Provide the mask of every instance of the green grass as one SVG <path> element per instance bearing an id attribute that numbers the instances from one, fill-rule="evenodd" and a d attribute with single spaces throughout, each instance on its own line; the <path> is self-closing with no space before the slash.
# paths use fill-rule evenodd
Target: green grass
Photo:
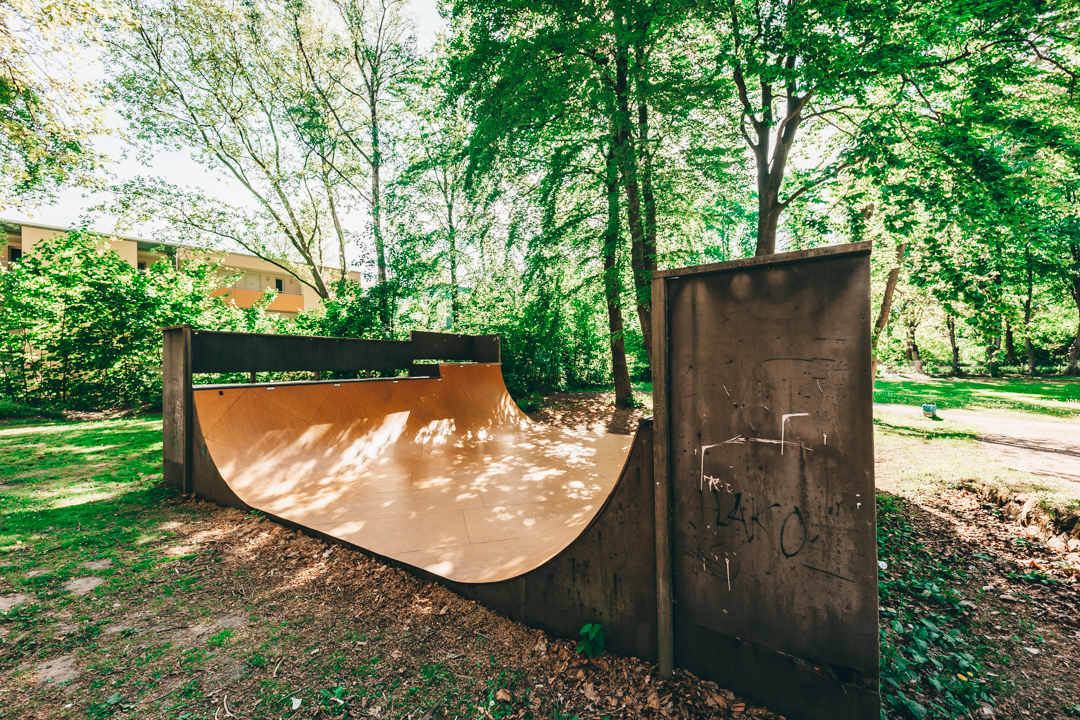
<path id="1" fill-rule="evenodd" d="M 880 379 L 875 382 L 874 401 L 878 403 L 900 404 L 912 406 L 935 402 L 939 409 L 1006 410 L 1068 418 L 1080 416 L 1080 380 L 971 379 L 966 380 L 889 381 Z"/>
<path id="2" fill-rule="evenodd" d="M 28 711 L 43 717 L 97 718 L 154 716 L 174 720 L 209 720 L 223 713 L 208 703 L 209 694 L 227 686 L 230 704 L 246 718 L 293 717 L 293 697 L 301 702 L 300 718 L 321 709 L 321 717 L 376 716 L 384 720 L 416 719 L 437 705 L 451 718 L 475 718 L 479 703 L 495 718 L 510 716 L 528 702 L 532 690 L 519 671 L 506 667 L 509 649 L 491 646 L 490 662 L 451 669 L 439 663 L 406 670 L 407 654 L 433 642 L 420 621 L 412 630 L 387 621 L 372 635 L 357 633 L 357 608 L 370 607 L 382 589 L 373 582 L 357 582 L 350 591 L 367 593 L 366 599 L 328 613 L 320 609 L 325 594 L 341 592 L 332 587 L 305 590 L 303 602 L 294 589 L 256 600 L 249 595 L 257 574 L 265 580 L 268 566 L 288 583 L 294 569 L 287 549 L 298 547 L 309 569 L 326 560 L 321 542 L 274 531 L 277 527 L 260 517 L 190 504 L 160 486 L 161 417 L 87 422 L 44 421 L 21 418 L 0 423 L 0 595 L 24 595 L 29 599 L 0 615 L 0 672 L 19 701 L 0 704 L 0 720 L 21 720 Z M 60 657 L 73 657 L 78 692 L 66 696 L 58 687 L 34 680 L 39 667 Z M 246 561 L 228 554 L 228 549 L 246 547 L 254 535 L 278 549 Z M 227 538 L 193 543 L 190 535 L 222 518 L 221 513 L 230 513 L 218 526 Z M 89 576 L 103 581 L 86 595 L 73 594 L 66 584 Z M 516 705 L 494 699 L 502 687 L 512 690 Z M 455 647 L 487 642 L 480 638 L 458 640 Z M 222 618 L 243 624 L 216 625 Z M 390 603 L 387 613 L 404 614 Z"/>

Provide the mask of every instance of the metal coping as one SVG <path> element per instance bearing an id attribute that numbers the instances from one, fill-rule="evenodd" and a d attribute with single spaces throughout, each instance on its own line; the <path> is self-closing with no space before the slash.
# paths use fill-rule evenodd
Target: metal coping
<path id="1" fill-rule="evenodd" d="M 717 263 L 658 271 L 653 271 L 653 278 L 675 279 L 685 276 L 721 272 L 765 265 L 778 265 L 810 260 L 835 257 L 841 255 L 870 253 L 872 249 L 872 241 L 855 242 L 786 253 L 758 256 Z"/>
<path id="2" fill-rule="evenodd" d="M 335 379 L 319 380 L 301 380 L 274 382 L 251 383 L 195 384 L 191 386 L 192 391 L 199 390 L 229 389 L 242 388 L 270 388 L 282 386 L 305 386 L 325 384 L 338 385 L 345 383 L 351 383 L 417 380 L 442 380 L 442 377 L 423 375 L 419 376 L 398 376 L 367 378 Z M 474 363 L 463 362 L 459 363 L 440 363 L 441 366 L 501 366 L 501 363 Z M 228 374 L 226 373 L 194 373 L 198 374 Z M 290 371 L 294 372 L 312 372 L 310 371 Z"/>

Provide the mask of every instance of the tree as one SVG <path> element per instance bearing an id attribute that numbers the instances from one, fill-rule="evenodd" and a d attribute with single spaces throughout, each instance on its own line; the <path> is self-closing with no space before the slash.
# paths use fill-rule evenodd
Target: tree
<path id="1" fill-rule="evenodd" d="M 302 105 L 308 75 L 301 61 L 285 10 L 280 4 L 203 0 L 168 0 L 156 5 L 133 0 L 130 8 L 136 24 L 131 32 L 108 37 L 109 58 L 116 77 L 110 83 L 136 136 L 148 150 L 158 146 L 193 150 L 196 159 L 213 167 L 246 190 L 254 205 L 247 210 L 226 206 L 198 191 L 186 191 L 166 183 L 139 179 L 120 185 L 117 209 L 131 215 L 163 217 L 188 232 L 232 242 L 287 271 L 324 298 L 330 295 L 334 249 L 341 273 L 347 268 L 345 236 L 340 223 L 341 208 L 349 202 L 342 189 L 348 176 L 341 166 L 342 142 L 327 136 L 326 127 L 311 122 Z M 305 36 L 309 45 L 316 42 L 314 34 Z"/>
<path id="2" fill-rule="evenodd" d="M 85 47 L 97 41 L 102 23 L 122 23 L 124 18 L 120 8 L 108 0 L 0 0 L 0 210 L 43 200 L 61 183 L 90 185 L 103 159 L 91 146 L 92 136 L 106 132 L 103 103 L 96 96 L 96 84 L 80 76 L 86 70 L 72 46 Z"/>
<path id="3" fill-rule="evenodd" d="M 713 168 L 730 163 L 731 157 L 716 148 L 687 147 L 688 128 L 700 120 L 702 109 L 709 109 L 716 84 L 702 81 L 695 30 L 688 22 L 688 6 L 670 3 L 627 3 L 620 0 L 591 5 L 505 0 L 457 0 L 450 14 L 455 24 L 451 69 L 475 127 L 469 141 L 471 173 L 480 174 L 498 157 L 515 157 L 535 150 L 549 140 L 561 155 L 579 160 L 579 148 L 591 142 L 593 150 L 610 143 L 618 172 L 628 237 L 636 308 L 646 351 L 651 349 L 651 274 L 657 265 L 664 218 L 660 209 L 678 202 L 658 196 L 657 188 L 665 183 L 657 173 L 668 160 L 686 170 L 686 157 L 695 154 L 703 166 L 710 151 Z M 606 153 L 590 151 L 590 177 L 605 176 Z M 669 42 L 678 30 L 682 44 Z M 700 174 L 686 180 L 702 181 Z"/>
<path id="4" fill-rule="evenodd" d="M 836 3 L 831 0 L 767 2 L 760 0 L 737 0 L 710 6 L 708 17 L 716 24 L 719 45 L 716 57 L 717 72 L 731 78 L 742 119 L 742 135 L 755 160 L 758 209 L 757 256 L 775 253 L 779 218 L 798 197 L 838 177 L 841 171 L 863 161 L 865 156 L 842 140 L 855 135 L 866 121 L 873 122 L 906 94 L 919 96 L 938 85 L 949 68 L 993 52 L 1004 54 L 1028 49 L 1054 35 L 1042 32 L 1059 22 L 1054 10 L 1039 3 L 1019 5 L 987 1 L 936 0 L 914 4 L 892 0 Z M 816 168 L 794 183 L 788 182 L 790 163 L 799 133 L 812 124 L 820 135 L 825 128 L 840 143 L 837 151 L 821 159 Z"/>
<path id="5" fill-rule="evenodd" d="M 193 256 L 175 267 L 170 259 L 159 260 L 141 272 L 106 247 L 101 236 L 85 231 L 72 231 L 40 242 L 32 253 L 0 272 L 0 394 L 31 404 L 76 409 L 91 409 L 161 403 L 161 328 L 182 323 L 202 328 L 266 331 L 273 326 L 260 312 L 271 298 L 249 310 L 240 310 L 209 296 L 216 285 L 216 264 Z"/>

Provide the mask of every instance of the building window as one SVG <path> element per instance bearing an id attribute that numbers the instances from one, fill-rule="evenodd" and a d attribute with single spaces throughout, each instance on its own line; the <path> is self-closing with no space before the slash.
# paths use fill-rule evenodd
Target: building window
<path id="1" fill-rule="evenodd" d="M 145 262 L 138 262 L 137 265 L 137 269 L 140 271 L 145 271 L 146 267 L 146 266 Z"/>
<path id="2" fill-rule="evenodd" d="M 276 278 L 275 283 L 277 292 L 283 292 L 283 288 L 284 282 L 282 278 Z"/>
<path id="3" fill-rule="evenodd" d="M 22 255 L 22 250 L 19 248 L 10 247 L 9 250 L 9 260 L 13 262 L 21 260 Z"/>

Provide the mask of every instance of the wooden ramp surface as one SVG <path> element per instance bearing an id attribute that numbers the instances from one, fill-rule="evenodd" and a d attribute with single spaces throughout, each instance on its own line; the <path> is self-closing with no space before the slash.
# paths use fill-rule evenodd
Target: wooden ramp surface
<path id="1" fill-rule="evenodd" d="M 443 364 L 440 378 L 408 378 L 293 384 L 194 388 L 194 399 L 207 450 L 228 487 L 247 505 L 459 583 L 488 583 L 515 578 L 546 563 L 578 537 L 600 510 L 618 479 L 633 438 L 537 425 L 521 412 L 507 393 L 498 364 Z"/>

